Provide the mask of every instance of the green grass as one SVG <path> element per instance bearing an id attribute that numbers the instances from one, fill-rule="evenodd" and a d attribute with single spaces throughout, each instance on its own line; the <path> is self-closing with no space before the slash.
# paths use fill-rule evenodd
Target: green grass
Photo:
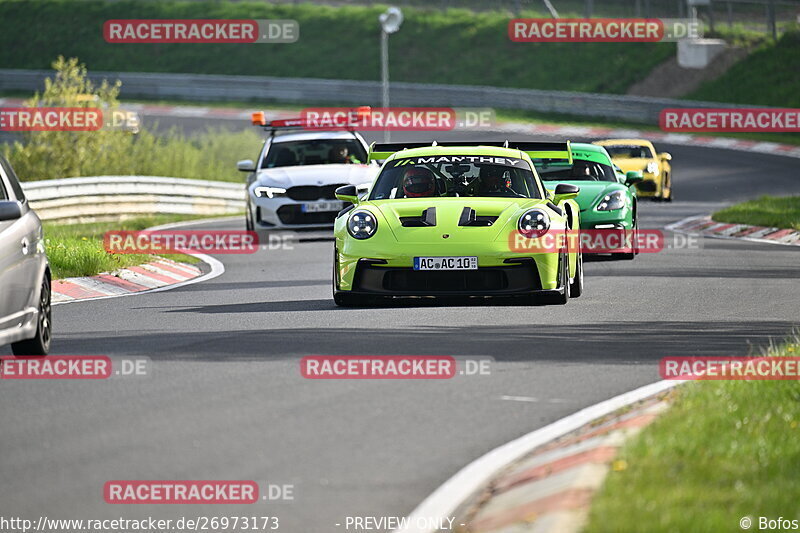
<path id="1" fill-rule="evenodd" d="M 787 196 L 783 197 L 763 196 L 757 199 L 734 205 L 716 212 L 712 216 L 713 220 L 720 222 L 746 224 L 758 226 L 785 228 L 800 230 L 800 196 Z"/>
<path id="2" fill-rule="evenodd" d="M 138 231 L 151 227 L 176 221 L 198 219 L 207 217 L 190 215 L 150 215 L 120 221 L 65 225 L 57 222 L 44 222 L 45 246 L 54 279 L 61 279 L 69 277 L 88 276 L 149 262 L 154 259 L 154 255 L 126 254 L 110 254 L 105 251 L 103 245 L 103 236 L 105 232 L 113 230 L 124 231 Z M 163 256 L 180 262 L 197 263 L 197 259 L 191 256 L 180 254 Z"/>
<path id="3" fill-rule="evenodd" d="M 94 71 L 165 72 L 373 80 L 380 79 L 378 15 L 385 9 L 384 5 L 335 7 L 309 4 L 271 4 L 263 2 L 185 2 L 170 0 L 156 2 L 87 0 L 77 3 L 65 0 L 0 0 L 0 51 L 0 68 L 47 69 L 56 56 L 77 57 Z M 403 6 L 405 21 L 400 31 L 390 37 L 391 78 L 396 81 L 601 92 L 624 94 L 630 85 L 648 74 L 653 68 L 675 53 L 675 43 L 513 43 L 506 34 L 510 13 L 501 11 L 475 12 L 464 9 L 434 11 Z M 294 19 L 300 23 L 300 40 L 289 44 L 107 44 L 102 37 L 103 22 L 109 19 Z M 525 12 L 526 16 L 547 16 L 544 10 Z"/>
<path id="4" fill-rule="evenodd" d="M 620 471 L 612 471 L 593 503 L 586 533 L 665 532 L 706 532 L 739 531 L 739 519 L 745 516 L 754 517 L 756 530 L 759 516 L 797 518 L 798 474 L 800 470 L 800 384 L 796 381 L 707 381 L 691 383 L 679 389 L 674 403 L 668 411 L 622 449 L 618 458 L 626 468 Z M 772 356 L 799 356 L 800 347 L 796 342 L 770 350 Z"/>
<path id="5" fill-rule="evenodd" d="M 792 108 L 800 108 L 800 30 L 795 26 L 794 31 L 785 33 L 777 42 L 767 41 L 759 47 L 750 55 L 735 65 L 718 79 L 708 82 L 686 97 L 690 99 Z"/>

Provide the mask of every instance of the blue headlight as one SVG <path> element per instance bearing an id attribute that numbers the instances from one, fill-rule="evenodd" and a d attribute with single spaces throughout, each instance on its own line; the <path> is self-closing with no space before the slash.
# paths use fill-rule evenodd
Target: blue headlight
<path id="1" fill-rule="evenodd" d="M 347 223 L 347 228 L 350 235 L 357 239 L 366 239 L 372 237 L 375 233 L 377 229 L 377 220 L 374 214 L 365 210 L 355 210 L 350 216 Z"/>
<path id="2" fill-rule="evenodd" d="M 624 191 L 614 191 L 602 197 L 597 206 L 596 209 L 600 211 L 607 211 L 621 209 L 626 205 L 626 195 Z"/>

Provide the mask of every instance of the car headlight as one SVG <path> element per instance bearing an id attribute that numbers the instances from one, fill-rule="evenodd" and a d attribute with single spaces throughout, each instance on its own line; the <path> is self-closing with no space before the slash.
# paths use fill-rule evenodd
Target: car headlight
<path id="1" fill-rule="evenodd" d="M 377 220 L 374 214 L 365 210 L 355 210 L 350 216 L 347 223 L 347 228 L 350 235 L 357 239 L 367 239 L 373 236 L 377 229 Z"/>
<path id="2" fill-rule="evenodd" d="M 604 196 L 599 202 L 597 206 L 597 210 L 604 211 L 616 210 L 624 207 L 626 203 L 626 196 L 624 191 L 614 191 Z"/>
<path id="3" fill-rule="evenodd" d="M 263 198 L 273 198 L 282 196 L 286 194 L 286 189 L 282 188 L 261 186 L 259 186 L 254 188 L 254 193 L 256 197 Z"/>
<path id="4" fill-rule="evenodd" d="M 518 222 L 518 229 L 520 233 L 528 237 L 539 237 L 548 231 L 550 227 L 550 218 L 546 211 L 539 209 L 530 209 L 522 214 Z"/>
<path id="5" fill-rule="evenodd" d="M 647 165 L 646 167 L 646 171 L 651 174 L 658 174 L 659 170 L 658 164 L 654 161 L 650 161 Z"/>

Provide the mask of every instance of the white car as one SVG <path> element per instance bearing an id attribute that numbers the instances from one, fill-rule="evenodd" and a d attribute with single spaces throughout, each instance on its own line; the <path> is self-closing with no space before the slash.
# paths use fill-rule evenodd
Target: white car
<path id="1" fill-rule="evenodd" d="M 264 232 L 272 230 L 332 228 L 337 215 L 345 206 L 345 202 L 335 199 L 335 189 L 345 185 L 355 185 L 360 192 L 367 192 L 379 169 L 377 164 L 368 162 L 368 145 L 361 135 L 354 131 L 341 130 L 311 131 L 288 120 L 282 120 L 260 125 L 264 126 L 270 133 L 263 146 L 257 161 L 247 160 L 239 161 L 237 166 L 240 171 L 248 172 L 246 226 L 248 230 Z"/>

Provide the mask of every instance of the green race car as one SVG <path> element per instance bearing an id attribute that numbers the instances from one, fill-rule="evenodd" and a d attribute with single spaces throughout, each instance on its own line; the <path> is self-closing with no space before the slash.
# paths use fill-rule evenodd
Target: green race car
<path id="1" fill-rule="evenodd" d="M 571 248 L 566 234 L 579 228 L 578 187 L 570 184 L 558 185 L 553 194 L 544 188 L 530 157 L 570 159 L 569 143 L 507 142 L 471 142 L 380 144 L 371 146 L 370 160 L 386 160 L 369 192 L 359 197 L 354 186 L 339 187 L 336 197 L 353 204 L 339 213 L 335 223 L 333 297 L 340 306 L 365 305 L 381 297 L 408 296 L 471 296 L 522 295 L 542 302 L 563 304 L 583 291 L 582 257 L 576 246 Z"/>
<path id="2" fill-rule="evenodd" d="M 594 242 L 592 238 L 597 237 L 601 239 L 615 230 L 620 230 L 635 244 L 634 234 L 638 229 L 637 206 L 637 196 L 634 184 L 642 181 L 642 172 L 631 171 L 624 174 L 612 161 L 609 154 L 603 147 L 592 144 L 572 143 L 571 148 L 572 161 L 565 158 L 534 158 L 534 164 L 546 187 L 555 188 L 557 184 L 567 182 L 579 186 L 580 190 L 577 200 L 580 207 L 580 230 L 600 230 L 589 232 L 587 242 Z M 633 245 L 629 247 L 621 246 L 611 252 L 621 258 L 632 260 L 638 250 Z M 591 247 L 582 246 L 584 252 L 591 253 Z M 608 252 L 610 248 L 600 246 L 602 253 Z"/>

